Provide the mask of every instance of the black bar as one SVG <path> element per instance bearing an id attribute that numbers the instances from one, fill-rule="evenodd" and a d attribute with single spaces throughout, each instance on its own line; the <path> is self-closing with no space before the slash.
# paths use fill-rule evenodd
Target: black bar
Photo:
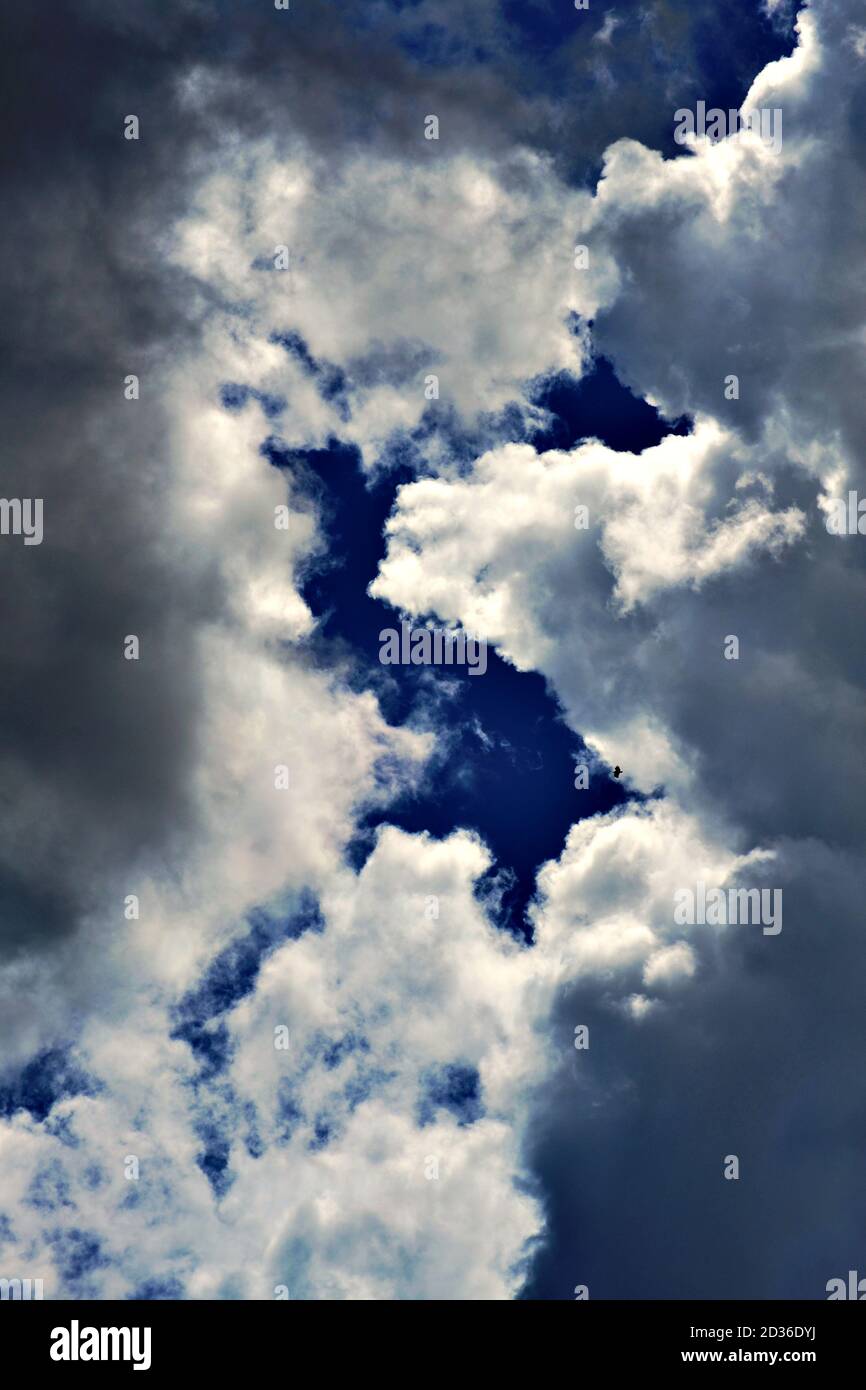
<path id="1" fill-rule="evenodd" d="M 653 1302 L 593 1301 L 520 1302 L 482 1308 L 467 1302 L 425 1304 L 401 1302 L 386 1308 L 365 1303 L 253 1302 L 0 1302 L 0 1333 L 7 1356 L 15 1352 L 23 1369 L 49 1374 L 52 1379 L 134 1374 L 132 1356 L 144 1362 L 147 1345 L 143 1330 L 150 1329 L 149 1364 L 137 1373 L 159 1383 L 178 1374 L 280 1374 L 296 1380 L 301 1358 L 329 1371 L 346 1357 L 346 1369 L 358 1372 L 366 1360 L 390 1359 L 391 1338 L 402 1333 L 425 1338 L 424 1372 L 465 1370 L 475 1364 L 488 1375 L 501 1357 L 506 1368 L 516 1369 L 515 1354 L 549 1365 L 552 1350 L 580 1375 L 635 1369 L 663 1371 L 716 1364 L 731 1370 L 747 1365 L 771 1369 L 801 1364 L 825 1376 L 829 1369 L 856 1374 L 860 1365 L 866 1316 L 844 1302 Z M 51 1349 L 89 1351 L 104 1344 L 87 1329 L 129 1329 L 129 1336 L 108 1334 L 104 1341 L 105 1356 L 129 1354 L 128 1360 L 52 1360 Z M 544 1343 L 526 1341 L 535 1334 L 544 1336 Z M 467 1352 L 457 1352 L 456 1336 Z"/>

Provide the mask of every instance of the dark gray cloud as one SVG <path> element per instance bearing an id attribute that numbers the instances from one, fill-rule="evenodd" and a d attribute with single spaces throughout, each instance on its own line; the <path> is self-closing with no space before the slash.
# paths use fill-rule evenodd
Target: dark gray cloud
<path id="1" fill-rule="evenodd" d="M 861 1060 L 866 1042 L 866 1022 L 860 1000 L 861 922 L 851 908 L 866 888 L 862 861 L 854 855 L 836 855 L 813 840 L 783 847 L 776 875 L 784 891 L 784 928 L 776 938 L 744 925 L 727 927 L 722 950 L 709 927 L 694 928 L 688 937 L 698 952 L 698 970 L 688 987 L 635 1025 L 607 1004 L 595 981 L 561 996 L 554 1027 L 564 1058 L 559 1074 L 539 1099 L 531 1151 L 549 1203 L 551 1240 L 539 1256 L 525 1296 L 569 1299 L 576 1283 L 586 1283 L 593 1298 L 825 1298 L 826 1281 L 861 1265 L 866 1201 L 860 1176 L 865 1133 Z M 590 1025 L 590 1047 L 579 1053 L 571 1047 L 575 1023 Z M 740 1159 L 740 1179 L 724 1178 L 725 1157 L 734 1154 Z"/>

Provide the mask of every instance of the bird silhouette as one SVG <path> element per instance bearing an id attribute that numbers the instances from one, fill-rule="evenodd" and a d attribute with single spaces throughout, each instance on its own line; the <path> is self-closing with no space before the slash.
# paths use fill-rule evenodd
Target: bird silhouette
<path id="1" fill-rule="evenodd" d="M 613 770 L 613 776 L 618 779 L 622 772 L 622 768 L 617 765 Z"/>

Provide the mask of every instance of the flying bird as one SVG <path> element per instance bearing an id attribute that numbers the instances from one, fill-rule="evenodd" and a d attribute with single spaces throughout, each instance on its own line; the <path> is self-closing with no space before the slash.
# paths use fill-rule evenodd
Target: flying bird
<path id="1" fill-rule="evenodd" d="M 613 776 L 618 779 L 622 772 L 622 768 L 617 765 L 613 770 Z"/>

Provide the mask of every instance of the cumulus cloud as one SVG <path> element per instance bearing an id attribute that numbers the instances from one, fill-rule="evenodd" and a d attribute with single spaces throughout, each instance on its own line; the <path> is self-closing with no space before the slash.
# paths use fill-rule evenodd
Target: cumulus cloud
<path id="1" fill-rule="evenodd" d="M 211 1062 L 198 1073 L 186 1041 L 167 1039 L 172 992 L 143 986 L 148 966 L 139 960 L 122 1019 L 90 1019 L 77 1053 L 100 1078 L 100 1091 L 57 1102 L 54 1132 L 19 1109 L 3 1131 L 4 1200 L 15 1206 L 13 1254 L 50 1267 L 49 1294 L 71 1296 L 90 1286 L 102 1296 L 128 1296 L 148 1275 L 191 1296 L 269 1298 L 284 1284 L 292 1298 L 507 1297 L 519 1288 L 525 1244 L 541 1229 L 537 1203 L 512 1185 L 520 1170 L 520 1114 L 542 1053 L 525 1000 L 533 976 L 527 949 L 491 928 L 471 889 L 489 859 L 480 843 L 464 833 L 436 843 L 386 828 L 358 880 L 346 869 L 332 873 L 318 922 L 312 918 L 263 958 L 254 993 L 230 955 L 224 959 L 222 1013 L 216 979 L 200 1009 L 211 1029 L 227 1019 L 225 1051 L 218 1059 L 200 1035 L 196 1055 Z M 57 1247 L 84 1222 L 101 1255 L 77 1281 L 65 1275 Z M 123 1166 L 130 1155 L 140 1160 L 140 1176 L 131 1179 Z M 278 1048 L 274 1037 L 287 1028 L 288 1047 Z M 178 988 L 176 952 L 170 984 Z M 36 1190 L 32 1173 L 48 1175 Z M 177 916 L 163 930 L 179 930 Z"/>
<path id="2" fill-rule="evenodd" d="M 592 283 L 573 266 L 576 235 L 589 207 L 589 195 L 568 189 L 557 179 L 549 159 L 525 149 L 495 160 L 441 151 L 418 128 L 418 150 L 411 160 L 358 155 L 333 172 L 304 145 L 288 154 L 267 146 L 245 149 L 230 168 L 203 183 L 193 212 L 179 223 L 167 247 L 174 262 L 203 281 L 229 305 L 242 306 L 244 323 L 238 330 L 261 341 L 247 356 L 245 380 L 259 390 L 285 396 L 289 406 L 279 420 L 279 432 L 289 445 L 324 443 L 330 434 L 360 445 L 367 463 L 373 463 L 391 435 L 455 410 L 466 425 L 517 400 L 527 379 L 552 369 L 582 370 L 583 342 L 572 326 L 575 315 L 592 316 L 604 278 L 603 263 Z"/>
<path id="3" fill-rule="evenodd" d="M 388 523 L 389 547 L 371 591 L 408 612 L 432 611 L 484 634 L 517 667 L 541 669 L 554 684 L 575 730 L 604 753 L 620 737 L 626 744 L 620 757 L 634 783 L 646 790 L 681 777 L 688 759 L 651 693 L 654 672 L 670 654 L 659 630 L 658 601 L 670 593 L 680 604 L 696 608 L 704 585 L 740 573 L 749 584 L 759 555 L 778 557 L 804 534 L 805 516 L 795 506 L 779 511 L 763 488 L 742 487 L 748 451 L 714 421 L 706 420 L 689 437 L 670 436 L 638 456 L 613 451 L 596 442 L 584 443 L 570 453 L 537 454 L 529 445 L 508 445 L 481 457 L 467 479 L 424 479 L 401 488 L 395 513 Z M 731 494 L 721 508 L 715 470 L 730 477 Z M 717 633 L 720 664 L 725 633 Z"/>
<path id="4" fill-rule="evenodd" d="M 260 94 L 243 79 L 274 33 L 259 15 L 234 69 L 209 61 L 180 71 L 164 50 L 200 34 L 201 7 L 181 6 L 165 35 L 133 14 L 111 36 L 135 32 L 151 120 L 163 100 L 179 119 L 177 168 L 144 141 L 141 165 L 80 205 L 67 233 L 80 260 L 96 227 L 119 229 L 84 285 L 59 293 L 57 343 L 29 316 L 16 340 L 11 494 L 34 456 L 47 510 L 45 546 L 2 550 L 20 606 L 8 628 L 2 709 L 15 746 L 5 757 L 3 1046 L 15 1075 L 0 1088 L 3 1262 L 44 1272 L 47 1295 L 290 1298 L 513 1298 L 544 1235 L 532 1283 L 551 1297 L 583 1272 L 607 1294 L 689 1293 L 708 1241 L 716 1261 L 701 1292 L 802 1292 L 823 1260 L 844 1269 L 856 1170 L 832 1143 L 853 1124 L 861 1027 L 855 1000 L 863 770 L 848 759 L 862 736 L 863 659 L 854 636 L 864 578 L 859 554 L 824 528 L 820 499 L 860 471 L 862 286 L 851 270 L 861 236 L 862 53 L 853 5 L 815 2 L 801 17 L 799 49 L 757 76 L 745 104 L 784 108 L 784 149 L 774 156 L 748 133 L 671 158 L 632 137 L 612 144 L 594 197 L 566 182 L 540 99 L 520 94 L 489 119 L 502 83 L 494 73 L 455 106 L 460 142 L 425 145 L 419 104 L 368 139 L 356 124 L 363 102 L 379 98 L 382 52 L 362 35 L 366 79 L 351 101 L 329 80 L 288 133 L 274 133 L 267 105 L 294 58 L 266 65 Z M 301 486 L 299 452 L 338 439 L 356 445 L 369 469 L 412 439 L 428 474 L 399 489 L 372 595 L 408 613 L 464 623 L 519 669 L 540 671 L 590 751 L 593 778 L 616 759 L 638 799 L 612 815 L 579 819 L 539 874 L 530 946 L 492 928 L 478 886 L 492 859 L 478 835 L 459 829 L 442 840 L 385 826 L 359 873 L 345 857 L 360 815 L 423 783 L 436 734 L 390 723 L 339 662 L 317 664 L 303 574 L 326 555 L 318 505 Z M 669 418 L 690 413 L 694 430 L 633 455 L 585 438 L 567 453 L 527 445 L 531 379 L 564 368 L 580 374 L 596 350 Z M 673 894 L 699 878 L 718 885 L 783 887 L 784 932 L 675 924 Z M 732 1229 L 760 1228 L 764 1242 L 744 1277 L 716 1174 L 720 1155 L 741 1145 L 757 1178 Z M 587 48 L 601 88 L 642 46 L 627 13 Z M 685 1237 L 661 1272 L 638 1266 L 634 1229 L 665 1251 L 671 1188 Z M 56 176 L 32 216 L 47 218 L 57 189 L 75 186 L 76 150 L 63 136 Z M 312 10 L 301 53 L 326 71 L 328 6 Z M 807 1183 L 822 1194 L 811 1226 L 790 1233 L 791 1195 Z M 43 415 L 25 382 L 35 360 L 57 376 L 57 396 Z M 358 48 L 340 26 L 334 68 L 358 67 Z M 67 342 L 80 329 L 94 363 L 86 383 Z M 43 267 L 40 292 L 64 286 L 64 252 Z M 139 370 L 141 400 L 122 400 L 122 374 Z M 14 198 L 15 228 L 28 225 L 27 180 Z M 141 661 L 122 661 L 125 633 L 141 634 Z M 428 90 L 447 98 L 461 83 L 432 72 Z M 502 53 L 501 25 L 484 6 L 484 34 Z M 471 463 L 450 444 L 490 437 Z M 578 1023 L 591 1028 L 586 1058 L 571 1043 Z M 322 157 L 335 123 L 342 129 L 338 158 Z M 589 244 L 589 269 L 574 267 L 575 240 Z M 626 1157 L 651 1152 L 639 1182 Z M 680 1121 L 680 1145 L 653 1141 Z M 840 1183 L 815 1182 L 836 1160 Z"/>
<path id="5" fill-rule="evenodd" d="M 671 161 L 633 141 L 618 141 L 607 152 L 595 204 L 594 233 L 613 254 L 627 289 L 598 313 L 594 336 L 600 349 L 613 356 L 624 379 L 659 401 L 666 414 L 707 413 L 751 440 L 760 440 L 766 459 L 793 462 L 826 480 L 840 468 L 849 476 L 860 477 L 863 398 L 862 355 L 858 350 L 864 315 L 863 288 L 854 269 L 862 228 L 862 203 L 856 191 L 862 184 L 863 58 L 849 40 L 857 6 L 818 3 L 803 9 L 797 21 L 799 43 L 790 56 L 771 63 L 756 77 L 742 107 L 744 116 L 761 109 L 782 111 L 783 142 L 779 153 L 747 129 L 718 142 L 696 139 L 683 156 Z M 725 377 L 739 376 L 739 400 L 725 400 Z"/>

